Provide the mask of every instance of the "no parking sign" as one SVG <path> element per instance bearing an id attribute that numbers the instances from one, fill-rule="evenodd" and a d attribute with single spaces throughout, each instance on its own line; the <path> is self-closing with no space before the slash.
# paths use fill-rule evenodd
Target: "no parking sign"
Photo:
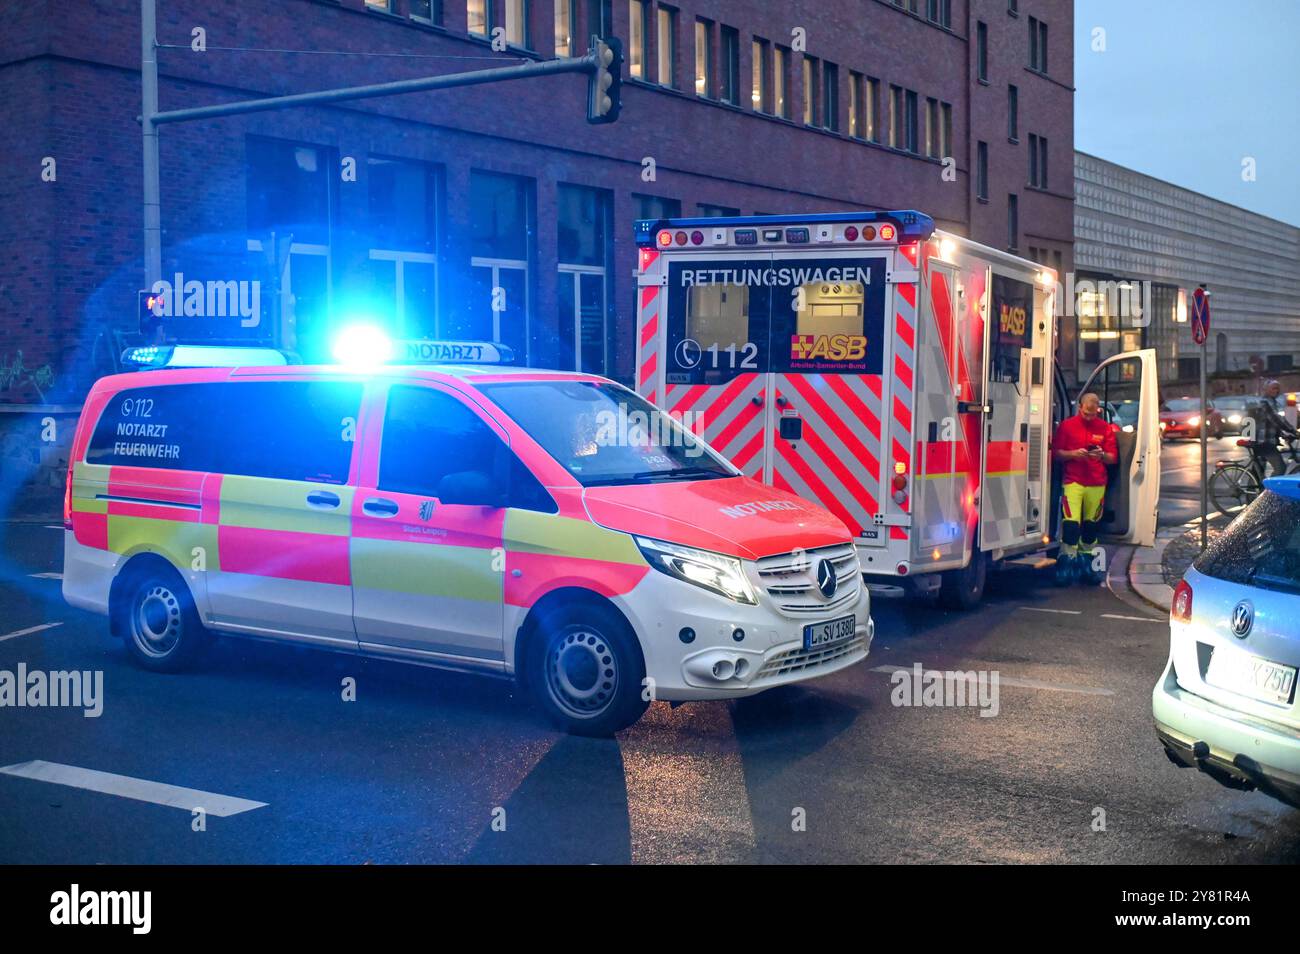
<path id="1" fill-rule="evenodd" d="M 1191 312 L 1192 334 L 1196 344 L 1204 344 L 1208 336 L 1210 324 L 1210 313 L 1209 292 L 1203 287 L 1198 287 L 1194 292 Z"/>

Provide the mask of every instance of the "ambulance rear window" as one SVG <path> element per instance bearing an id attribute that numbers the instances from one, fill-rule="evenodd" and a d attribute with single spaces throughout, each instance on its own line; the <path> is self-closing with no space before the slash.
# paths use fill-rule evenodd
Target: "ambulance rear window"
<path id="1" fill-rule="evenodd" d="M 341 484 L 347 480 L 362 392 L 361 383 L 320 381 L 245 381 L 153 386 L 123 390 L 112 397 L 95 427 L 87 452 L 86 463 L 207 472 Z"/>

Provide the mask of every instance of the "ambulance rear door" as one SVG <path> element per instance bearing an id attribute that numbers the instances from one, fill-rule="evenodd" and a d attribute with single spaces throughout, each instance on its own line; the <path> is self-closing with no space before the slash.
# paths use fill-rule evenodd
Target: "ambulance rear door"
<path id="1" fill-rule="evenodd" d="M 768 394 L 769 322 L 772 296 L 770 252 L 709 252 L 663 253 L 662 277 L 667 280 L 659 297 L 667 330 L 662 339 L 663 390 L 651 398 L 750 477 L 768 479 L 766 443 L 772 415 Z M 643 395 L 659 390 L 642 386 Z"/>
<path id="2" fill-rule="evenodd" d="M 892 265 L 896 253 L 891 247 L 775 253 L 772 270 L 776 280 L 771 293 L 771 362 L 774 411 L 771 422 L 771 484 L 818 502 L 841 518 L 863 546 L 885 546 L 890 528 L 876 519 L 883 514 L 890 457 L 884 449 L 890 430 L 885 401 L 892 399 L 884 369 L 898 345 L 886 316 L 893 313 Z M 894 396 L 911 408 L 911 393 Z M 901 448 L 910 447 L 910 435 L 902 435 Z"/>
<path id="3" fill-rule="evenodd" d="M 1118 466 L 1111 468 L 1102 516 L 1101 535 L 1109 542 L 1154 546 L 1159 499 L 1160 463 L 1159 397 L 1156 353 L 1153 348 L 1115 355 L 1098 365 L 1078 394 L 1093 392 L 1099 396 L 1104 413 L 1113 417 L 1118 451 Z"/>

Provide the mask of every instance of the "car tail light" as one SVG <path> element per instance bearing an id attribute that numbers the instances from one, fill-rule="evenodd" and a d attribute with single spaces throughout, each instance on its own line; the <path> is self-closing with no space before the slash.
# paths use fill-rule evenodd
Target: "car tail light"
<path id="1" fill-rule="evenodd" d="M 65 530 L 72 530 L 72 498 L 73 476 L 73 466 L 70 461 L 68 468 L 65 483 L 65 492 L 63 502 L 63 523 Z"/>
<path id="2" fill-rule="evenodd" d="M 1192 614 L 1193 600 L 1193 589 L 1185 580 L 1179 582 L 1174 592 L 1170 610 L 1170 620 L 1181 622 L 1190 622 Z"/>
<path id="3" fill-rule="evenodd" d="M 1236 441 L 1236 445 L 1241 447 L 1245 447 L 1249 446 L 1252 442 L 1248 439 L 1240 438 Z"/>

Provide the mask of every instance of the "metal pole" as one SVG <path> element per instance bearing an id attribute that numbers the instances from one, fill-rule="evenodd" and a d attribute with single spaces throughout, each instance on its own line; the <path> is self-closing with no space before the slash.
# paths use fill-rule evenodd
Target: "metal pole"
<path id="1" fill-rule="evenodd" d="M 158 112 L 158 74 L 156 32 L 156 0 L 141 0 L 141 55 L 143 182 L 144 266 L 145 288 L 150 291 L 161 278 L 160 172 L 158 131 L 155 119 Z"/>
<path id="2" fill-rule="evenodd" d="M 1207 439 L 1208 435 L 1207 400 L 1207 377 L 1206 370 L 1208 333 L 1201 343 L 1200 370 L 1200 386 L 1201 408 L 1200 424 L 1201 474 L 1201 509 L 1200 548 L 1202 552 L 1207 548 L 1208 475 Z"/>

